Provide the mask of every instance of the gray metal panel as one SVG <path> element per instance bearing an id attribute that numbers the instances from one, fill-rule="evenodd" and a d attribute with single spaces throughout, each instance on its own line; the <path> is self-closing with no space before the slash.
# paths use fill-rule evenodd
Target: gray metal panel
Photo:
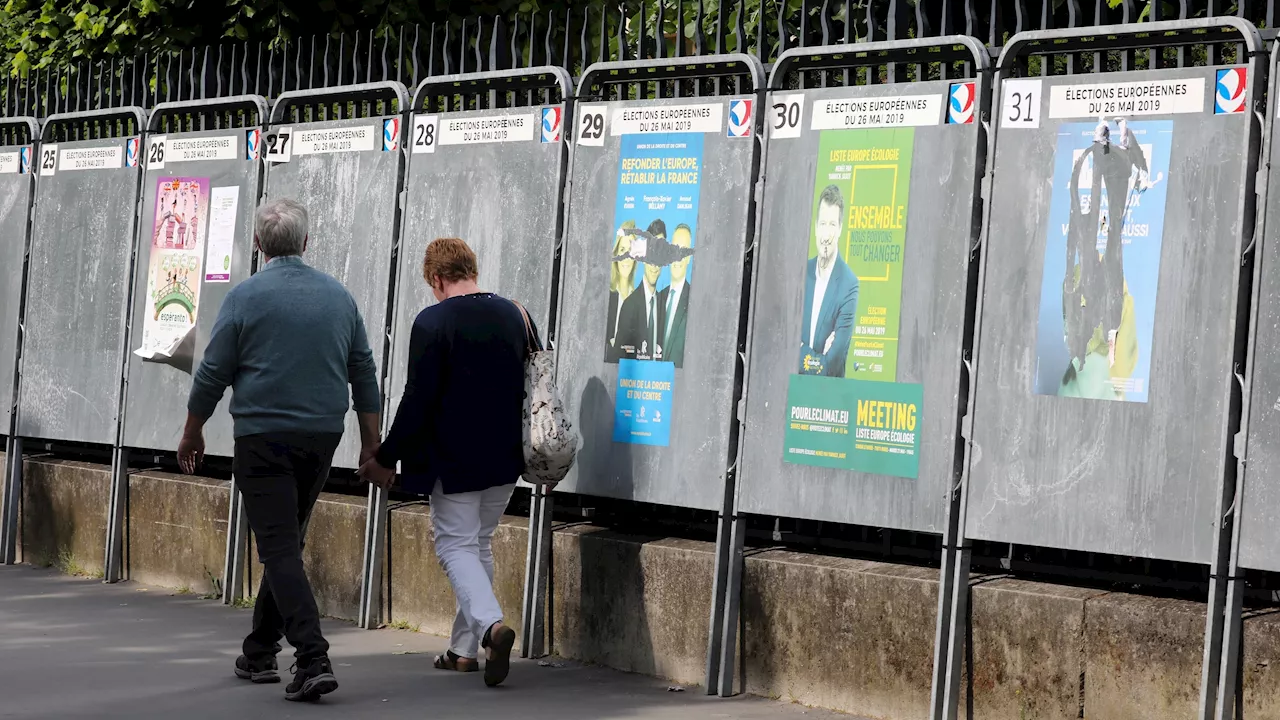
<path id="1" fill-rule="evenodd" d="M 806 277 L 820 132 L 806 129 L 798 139 L 770 139 L 765 174 L 766 182 L 748 368 L 744 438 L 738 497 L 739 511 L 941 533 L 945 525 L 948 488 L 953 479 L 970 242 L 972 238 L 980 124 L 915 127 L 903 269 L 897 383 L 923 383 L 923 412 L 918 479 L 784 463 L 789 380 L 797 370 L 796 348 L 802 333 Z M 950 82 L 807 91 L 802 121 L 808 124 L 815 100 L 933 94 L 947 98 Z M 980 79 L 975 105 L 983 90 Z"/>
<path id="2" fill-rule="evenodd" d="M 684 362 L 675 372 L 670 446 L 660 447 L 612 442 L 619 366 L 605 362 L 611 248 L 622 137 L 606 134 L 603 147 L 574 147 L 568 218 L 560 286 L 557 375 L 558 388 L 583 440 L 573 468 L 555 490 L 701 509 L 720 509 L 724 503 L 724 481 L 729 452 L 744 262 L 756 140 L 728 138 L 723 130 L 704 134 L 702 176 Z M 607 103 L 611 109 L 717 102 L 728 108 L 731 97 Z"/>
<path id="3" fill-rule="evenodd" d="M 407 202 L 400 255 L 392 355 L 388 383 L 390 417 L 394 417 L 403 393 L 406 377 L 409 338 L 414 319 L 422 309 L 436 302 L 422 275 L 422 262 L 427 245 L 437 237 L 460 237 L 476 251 L 482 288 L 524 303 L 545 338 L 551 297 L 551 277 L 555 251 L 564 149 L 563 143 L 541 143 L 540 136 L 529 142 L 438 146 L 433 154 L 420 153 L 411 157 L 406 183 Z M 441 117 L 451 119 L 514 114 L 524 109 L 448 113 Z M 540 108 L 531 107 L 527 112 L 540 115 Z"/>
<path id="4" fill-rule="evenodd" d="M 34 189 L 33 174 L 0 174 L 0 269 L 0 334 L 0 435 L 7 434 L 11 426 L 17 345 L 19 338 L 19 318 L 30 206 Z M 34 152 L 33 146 L 0 147 L 0 153 L 19 151 L 22 147 Z"/>
<path id="5" fill-rule="evenodd" d="M 1245 177 L 1250 114 L 1212 115 L 1216 81 L 1213 69 L 1090 75 L 1089 83 L 1205 77 L 1204 112 L 1131 120 L 1173 120 L 1173 130 L 1155 313 L 1151 338 L 1149 396 L 1146 403 L 1075 399 L 1035 394 L 1038 322 L 1059 122 L 1048 118 L 1048 99 L 1042 101 L 1040 130 L 1000 129 L 995 147 L 991 217 L 984 250 L 986 266 L 974 408 L 966 535 L 971 538 L 1202 563 L 1211 561 L 1217 523 L 1214 515 L 1225 464 L 1243 206 L 1250 179 Z M 1050 86 L 1080 83 L 1080 79 L 1045 78 L 1046 97 Z"/>
<path id="6" fill-rule="evenodd" d="M 310 219 L 310 237 L 304 259 L 311 266 L 335 277 L 351 292 L 363 317 L 377 366 L 383 368 L 389 292 L 392 273 L 392 251 L 396 236 L 396 212 L 403 153 L 382 151 L 383 120 L 399 115 L 352 120 L 287 124 L 298 131 L 367 125 L 376 129 L 373 151 L 303 155 L 294 154 L 290 162 L 268 165 L 266 196 L 294 198 L 306 206 Z M 347 415 L 345 436 L 335 456 L 334 467 L 354 469 L 358 466 L 359 434 L 356 416 L 353 410 Z"/>
<path id="7" fill-rule="evenodd" d="M 116 443 L 124 326 L 122 316 L 129 289 L 129 272 L 137 206 L 139 167 L 125 167 L 110 170 L 58 171 L 52 176 L 39 178 L 33 221 L 18 431 L 24 437 L 105 444 Z M 117 139 L 59 143 L 59 150 L 83 148 L 125 147 L 126 137 Z"/>
<path id="8" fill-rule="evenodd" d="M 1273 244 L 1280 241 L 1280 203 L 1273 185 L 1279 178 L 1268 177 L 1260 213 L 1263 231 L 1258 243 L 1255 277 L 1258 283 L 1255 298 L 1251 355 L 1247 364 L 1249 396 L 1246 400 L 1247 449 L 1241 471 L 1242 492 L 1240 496 L 1238 565 L 1245 568 L 1280 571 L 1280 534 L 1276 530 L 1280 521 L 1280 441 L 1276 431 L 1280 418 L 1280 374 L 1276 366 L 1280 353 L 1280 272 Z M 1274 166 L 1277 139 L 1280 135 L 1276 103 L 1271 102 L 1266 119 L 1267 147 L 1266 167 Z M 1280 44 L 1271 53 L 1270 97 L 1275 99 Z"/>
<path id="9" fill-rule="evenodd" d="M 258 192 L 261 162 L 246 160 L 246 133 L 251 127 L 222 130 L 167 134 L 170 140 L 236 136 L 237 160 L 168 162 L 162 170 L 149 169 L 144 173 L 137 257 L 134 282 L 137 289 L 131 314 L 132 334 L 128 351 L 128 388 L 126 397 L 122 446 L 176 452 L 187 413 L 186 406 L 194 369 L 199 366 L 221 305 L 230 289 L 249 276 L 252 264 L 253 242 L 253 218 Z M 140 347 L 148 301 L 146 297 L 152 249 L 151 237 L 156 208 L 156 184 L 160 177 L 209 178 L 210 189 L 231 186 L 239 187 L 230 283 L 201 282 L 194 338 L 194 355 L 190 371 L 169 364 L 144 361 L 132 351 Z M 227 409 L 231 393 L 229 389 L 205 428 L 206 451 L 209 455 L 230 457 L 233 451 L 232 421 Z"/>

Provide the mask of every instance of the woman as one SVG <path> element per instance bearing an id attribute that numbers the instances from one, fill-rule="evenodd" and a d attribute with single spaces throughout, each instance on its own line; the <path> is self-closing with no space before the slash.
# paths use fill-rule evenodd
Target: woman
<path id="1" fill-rule="evenodd" d="M 623 231 L 636 227 L 634 221 L 629 220 L 623 223 L 616 236 L 611 258 L 618 258 L 627 255 L 624 259 L 612 261 L 610 268 L 610 289 L 608 313 L 608 323 L 606 361 L 616 363 L 621 356 L 621 350 L 617 343 L 617 335 L 622 304 L 636 287 L 635 274 L 637 262 L 629 256 L 633 238 L 631 234 Z"/>
<path id="2" fill-rule="evenodd" d="M 522 425 L 526 360 L 531 346 L 537 346 L 537 331 L 518 304 L 478 288 L 476 254 L 459 238 L 441 238 L 430 243 L 425 254 L 422 272 L 438 303 L 419 312 L 411 332 L 406 388 L 393 424 L 375 456 L 359 470 L 364 479 L 388 489 L 399 461 L 405 490 L 429 492 L 437 555 L 454 589 L 458 607 L 449 653 L 436 658 L 437 668 L 468 672 L 478 670 L 478 645 L 487 649 L 484 677 L 487 686 L 498 686 L 507 676 L 516 632 L 503 623 L 503 615 L 492 588 L 493 570 L 491 539 L 524 467 Z"/>

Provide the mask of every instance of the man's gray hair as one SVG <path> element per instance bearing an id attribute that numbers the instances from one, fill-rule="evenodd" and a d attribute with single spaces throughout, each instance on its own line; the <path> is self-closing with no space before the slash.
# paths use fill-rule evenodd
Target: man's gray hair
<path id="1" fill-rule="evenodd" d="M 282 257 L 302 254 L 308 232 L 309 223 L 307 210 L 299 203 L 287 197 L 265 201 L 256 211 L 255 222 L 255 233 L 261 253 L 269 257 Z"/>

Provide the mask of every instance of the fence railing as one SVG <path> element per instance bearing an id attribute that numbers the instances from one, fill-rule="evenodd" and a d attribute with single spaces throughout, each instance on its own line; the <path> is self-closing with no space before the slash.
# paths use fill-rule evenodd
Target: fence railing
<path id="1" fill-rule="evenodd" d="M 769 64 L 788 49 L 955 34 L 971 35 L 997 50 L 1014 32 L 1232 15 L 1272 28 L 1280 0 L 906 0 L 643 0 L 639 2 L 590 3 L 566 10 L 454 19 L 446 22 L 265 42 L 239 42 L 189 48 L 179 52 L 107 57 L 55 67 L 38 67 L 21 76 L 11 75 L 0 86 L 0 108 L 4 115 L 44 117 L 54 113 L 252 94 L 273 98 L 283 92 L 394 79 L 412 87 L 426 77 L 464 72 L 558 65 L 576 75 L 593 62 L 650 58 L 689 58 L 729 52 L 749 52 Z M 1180 49 L 1172 53 L 1096 53 L 1031 68 L 1039 74 L 1061 74 L 1151 66 L 1201 65 L 1221 50 L 1207 37 L 1204 51 Z M 901 66 L 887 68 L 868 82 L 896 82 L 923 71 L 946 77 L 948 69 Z M 796 83 L 853 84 L 847 72 L 836 76 L 798 79 Z"/>

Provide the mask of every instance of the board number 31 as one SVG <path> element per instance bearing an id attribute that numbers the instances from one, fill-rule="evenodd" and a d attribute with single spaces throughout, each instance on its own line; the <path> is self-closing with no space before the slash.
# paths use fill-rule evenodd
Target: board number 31
<path id="1" fill-rule="evenodd" d="M 1040 128 L 1042 80 L 1010 80 L 1002 83 L 1003 95 L 1001 118 L 1001 126 L 1015 128 Z"/>

